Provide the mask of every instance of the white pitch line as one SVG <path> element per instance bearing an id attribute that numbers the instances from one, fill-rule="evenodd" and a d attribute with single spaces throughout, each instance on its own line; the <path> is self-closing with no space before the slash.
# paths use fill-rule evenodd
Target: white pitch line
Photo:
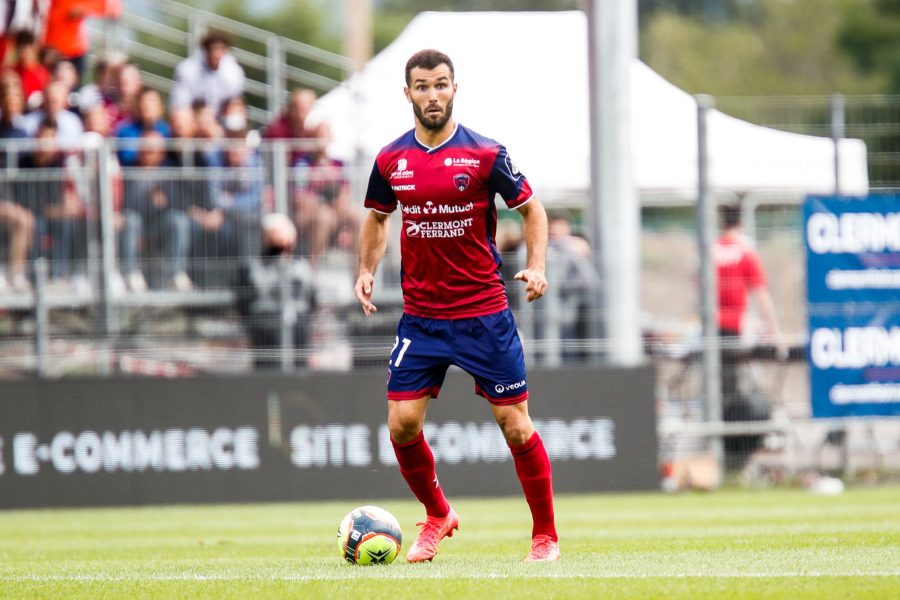
<path id="1" fill-rule="evenodd" d="M 529 572 L 525 573 L 446 574 L 436 573 L 427 575 L 378 573 L 367 568 L 358 575 L 321 574 L 317 575 L 248 576 L 232 575 L 201 575 L 197 574 L 130 576 L 84 575 L 56 575 L 46 576 L 38 575 L 0 576 L 0 583 L 32 582 L 39 583 L 64 582 L 174 582 L 235 581 L 308 582 L 346 580 L 362 580 L 371 575 L 374 579 L 395 580 L 474 579 L 565 579 L 602 580 L 606 579 L 705 578 L 747 579 L 766 578 L 870 577 L 900 577 L 900 572 L 842 572 L 722 573 L 697 574 L 693 573 L 658 574 L 609 573 L 595 574 L 576 574 Z"/>

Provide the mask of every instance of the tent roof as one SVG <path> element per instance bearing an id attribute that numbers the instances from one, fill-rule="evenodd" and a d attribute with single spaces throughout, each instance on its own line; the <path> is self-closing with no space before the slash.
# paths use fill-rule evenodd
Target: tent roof
<path id="1" fill-rule="evenodd" d="M 503 143 L 539 194 L 548 199 L 586 191 L 590 182 L 590 158 L 586 16 L 581 12 L 521 12 L 423 13 L 414 18 L 400 36 L 347 82 L 319 99 L 311 118 L 330 122 L 334 136 L 333 151 L 340 157 L 351 159 L 357 147 L 369 161 L 382 147 L 413 126 L 413 114 L 403 94 L 405 63 L 414 52 L 431 47 L 447 53 L 454 62 L 458 90 L 453 113 L 459 122 Z M 712 111 L 709 122 L 710 182 L 716 188 L 743 192 L 765 190 L 798 193 L 830 193 L 834 187 L 834 145 L 831 139 L 789 133 L 758 126 Z M 697 186 L 697 106 L 693 97 L 671 84 L 637 60 L 632 67 L 632 147 L 635 182 L 642 192 L 667 191 L 691 197 Z M 845 193 L 865 194 L 868 189 L 865 143 L 849 139 L 841 141 L 841 181 Z"/>

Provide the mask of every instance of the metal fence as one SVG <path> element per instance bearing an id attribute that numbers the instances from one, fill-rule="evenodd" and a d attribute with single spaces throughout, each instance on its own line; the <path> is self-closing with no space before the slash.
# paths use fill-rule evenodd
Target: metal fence
<path id="1" fill-rule="evenodd" d="M 97 140 L 83 150 L 57 155 L 52 164 L 24 160 L 39 150 L 37 141 L 5 145 L 0 180 L 2 219 L 0 245 L 5 285 L 0 286 L 0 372 L 12 376 L 35 371 L 44 376 L 121 373 L 172 376 L 271 369 L 290 371 L 384 366 L 402 304 L 396 223 L 378 277 L 375 299 L 380 311 L 366 320 L 352 294 L 362 195 L 370 164 L 310 166 L 291 157 L 316 148 L 292 142 L 257 142 L 251 137 L 226 143 L 158 141 L 156 148 L 140 141 Z M 759 335 L 758 318 L 751 310 L 747 332 L 718 358 L 736 361 L 737 387 L 719 388 L 721 418 L 710 418 L 703 357 L 696 216 L 689 192 L 643 196 L 642 307 L 646 354 L 658 365 L 658 408 L 662 461 L 678 460 L 706 451 L 709 441 L 723 439 L 731 465 L 766 481 L 820 467 L 838 470 L 896 469 L 900 454 L 894 419 L 861 419 L 843 423 L 811 421 L 805 347 L 807 340 L 800 205 L 802 193 L 773 190 L 744 199 L 745 232 L 755 243 L 767 273 L 787 355 Z M 570 205 L 547 207 L 571 221 L 574 235 L 554 238 L 548 260 L 551 291 L 540 303 L 527 304 L 512 276 L 523 260 L 520 223 L 514 213 L 501 212 L 497 240 L 504 259 L 503 271 L 531 366 L 554 366 L 603 361 L 606 341 L 590 328 L 601 308 L 597 301 L 603 280 L 584 251 L 585 208 Z M 898 188 L 900 165 L 892 149 L 900 99 L 846 98 L 845 136 L 862 136 L 870 145 L 870 181 L 878 189 Z M 826 99 L 723 99 L 720 109 L 797 131 L 826 134 L 834 100 Z M 261 255 L 262 220 L 273 212 L 289 216 L 300 233 L 294 256 L 278 260 Z M 730 190 L 713 189 L 710 196 L 718 203 L 737 199 Z M 126 152 L 141 154 L 141 166 L 123 166 Z M 728 412 L 737 399 L 745 403 L 744 412 Z"/>

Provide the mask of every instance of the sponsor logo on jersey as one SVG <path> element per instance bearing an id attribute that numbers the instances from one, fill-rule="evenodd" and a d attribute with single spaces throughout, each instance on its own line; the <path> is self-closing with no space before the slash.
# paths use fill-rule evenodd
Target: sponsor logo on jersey
<path id="1" fill-rule="evenodd" d="M 417 185 L 413 184 L 403 184 L 399 185 L 391 185 L 393 191 L 415 191 Z"/>
<path id="2" fill-rule="evenodd" d="M 469 183 L 470 179 L 469 175 L 465 174 L 455 174 L 453 178 L 454 183 L 459 192 L 463 192 L 467 187 Z"/>
<path id="3" fill-rule="evenodd" d="M 418 222 L 408 221 L 404 221 L 405 233 L 407 237 L 420 238 L 451 238 L 462 237 L 473 224 L 473 218 L 466 218 L 447 221 L 422 221 Z"/>
<path id="4" fill-rule="evenodd" d="M 448 167 L 480 167 L 480 159 L 464 157 L 446 157 L 443 164 Z"/>
<path id="5" fill-rule="evenodd" d="M 397 163 L 397 170 L 390 174 L 389 179 L 407 179 L 413 177 L 414 171 L 407 169 L 408 163 L 407 158 L 400 158 Z"/>
<path id="6" fill-rule="evenodd" d="M 451 214 L 457 214 L 466 213 L 474 210 L 475 206 L 474 202 L 470 202 L 460 205 L 448 205 L 444 204 L 436 205 L 431 201 L 426 201 L 425 205 L 413 205 L 401 203 L 401 209 L 404 214 L 418 215 Z"/>

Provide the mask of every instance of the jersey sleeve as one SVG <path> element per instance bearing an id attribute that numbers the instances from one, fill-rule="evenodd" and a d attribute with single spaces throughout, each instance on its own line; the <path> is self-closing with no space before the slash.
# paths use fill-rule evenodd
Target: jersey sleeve
<path id="1" fill-rule="evenodd" d="M 514 209 L 523 205 L 531 199 L 533 193 L 529 183 L 510 158 L 505 147 L 501 145 L 493 164 L 489 178 L 489 188 L 492 192 L 500 194 L 509 208 Z"/>
<path id="2" fill-rule="evenodd" d="M 375 210 L 379 212 L 388 214 L 393 212 L 396 208 L 397 203 L 396 198 L 391 187 L 382 174 L 376 159 L 369 180 L 364 204 L 366 208 Z"/>

